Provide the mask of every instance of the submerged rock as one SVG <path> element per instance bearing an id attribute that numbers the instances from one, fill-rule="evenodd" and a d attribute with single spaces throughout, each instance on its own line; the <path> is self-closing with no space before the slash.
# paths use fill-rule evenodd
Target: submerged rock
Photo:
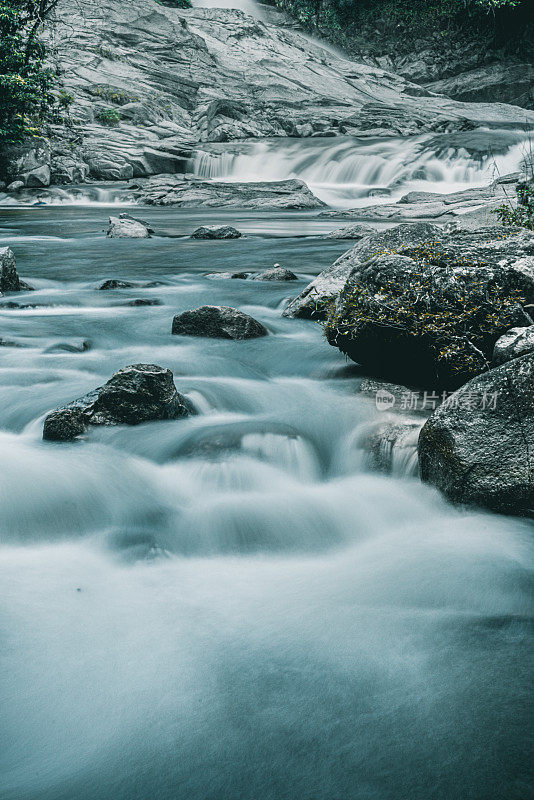
<path id="1" fill-rule="evenodd" d="M 32 287 L 20 279 L 16 267 L 16 259 L 12 250 L 8 247 L 0 248 L 0 292 L 8 292 L 31 291 Z"/>
<path id="2" fill-rule="evenodd" d="M 418 244 L 424 241 L 438 236 L 441 229 L 428 223 L 407 223 L 393 227 L 386 231 L 366 236 L 334 262 L 331 266 L 322 272 L 295 298 L 289 304 L 282 315 L 289 317 L 326 318 L 326 306 L 336 299 L 343 288 L 350 273 L 359 265 L 378 253 L 393 251 L 409 244 Z"/>
<path id="3" fill-rule="evenodd" d="M 61 408 L 56 409 L 44 419 L 43 439 L 57 441 L 69 441 L 84 433 L 92 425 L 104 425 L 108 426 L 122 424 L 135 425 L 147 421 L 180 418 L 193 413 L 193 408 L 187 399 L 178 393 L 174 384 L 172 371 L 154 364 L 136 364 L 121 369 L 103 386 Z"/>
<path id="4" fill-rule="evenodd" d="M 326 327 L 327 340 L 358 363 L 373 368 L 378 366 L 388 379 L 405 381 L 429 389 L 454 389 L 477 374 L 489 368 L 494 346 L 499 337 L 512 327 L 530 326 L 532 321 L 521 305 L 531 302 L 534 295 L 534 233 L 520 233 L 515 229 L 498 228 L 441 237 L 441 241 L 402 247 L 397 254 L 380 255 L 354 268 L 338 300 L 331 310 Z"/>
<path id="5" fill-rule="evenodd" d="M 146 225 L 139 221 L 132 218 L 120 218 L 111 216 L 109 219 L 109 226 L 107 232 L 108 238 L 150 238 L 150 234 Z"/>
<path id="6" fill-rule="evenodd" d="M 233 227 L 231 226 L 201 226 L 194 231 L 191 235 L 191 239 L 236 239 L 242 237 L 242 233 Z"/>
<path id="7" fill-rule="evenodd" d="M 456 502 L 480 505 L 499 512 L 526 515 L 534 514 L 534 468 L 532 457 L 534 450 L 534 353 L 529 353 L 475 378 L 449 397 L 430 417 L 421 431 L 418 446 L 421 478 L 436 486 L 450 499 Z"/>
<path id="8" fill-rule="evenodd" d="M 172 333 L 178 335 L 241 340 L 265 336 L 268 332 L 264 326 L 252 317 L 234 308 L 224 306 L 206 305 L 193 310 L 186 311 L 174 317 L 172 325 Z"/>
<path id="9" fill-rule="evenodd" d="M 511 360 L 517 358 L 534 351 L 534 326 L 528 327 L 519 327 L 511 329 L 501 337 L 497 341 L 494 348 L 492 361 L 494 366 L 498 366 Z"/>
<path id="10" fill-rule="evenodd" d="M 156 298 L 136 298 L 126 302 L 121 305 L 133 307 L 156 306 L 162 305 L 162 301 Z"/>

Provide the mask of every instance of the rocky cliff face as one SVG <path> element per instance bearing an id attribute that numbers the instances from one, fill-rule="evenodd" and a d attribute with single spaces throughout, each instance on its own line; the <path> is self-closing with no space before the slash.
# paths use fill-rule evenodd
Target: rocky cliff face
<path id="1" fill-rule="evenodd" d="M 173 9 L 149 0 L 130 0 L 127 5 L 116 0 L 90 0 L 81 6 L 74 0 L 63 0 L 48 38 L 64 90 L 75 98 L 70 111 L 72 127 L 56 126 L 52 132 L 51 157 L 42 147 L 42 157 L 22 178 L 27 185 L 47 185 L 47 165 L 52 183 L 71 183 L 87 180 L 122 180 L 154 174 L 185 172 L 192 149 L 200 143 L 284 136 L 334 136 L 340 133 L 371 135 L 391 134 L 393 129 L 407 135 L 430 130 L 455 130 L 469 120 L 473 124 L 534 122 L 534 112 L 499 104 L 457 103 L 383 69 L 354 62 L 322 48 L 292 30 L 255 19 L 235 9 Z"/>

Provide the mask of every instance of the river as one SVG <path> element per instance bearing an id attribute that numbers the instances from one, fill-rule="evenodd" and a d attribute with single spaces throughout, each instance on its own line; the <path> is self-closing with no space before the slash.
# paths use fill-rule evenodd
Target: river
<path id="1" fill-rule="evenodd" d="M 356 443 L 363 428 L 379 416 L 374 403 L 358 393 L 361 376 L 323 338 L 318 324 L 282 318 L 283 304 L 346 248 L 346 243 L 319 238 L 333 223 L 302 212 L 248 213 L 142 208 L 139 214 L 168 236 L 141 241 L 108 240 L 103 233 L 109 210 L 100 206 L 3 208 L 0 239 L 16 252 L 20 274 L 37 288 L 22 299 L 38 307 L 10 310 L 0 298 L 1 338 L 16 345 L 1 348 L 0 371 L 2 470 L 0 515 L 2 774 L 2 800 L 462 800 L 525 800 L 531 796 L 527 731 L 532 722 L 528 701 L 533 649 L 528 627 L 533 547 L 528 523 L 454 508 L 409 474 L 389 477 L 369 472 Z M 177 388 L 194 402 L 199 414 L 185 420 L 92 430 L 83 441 L 61 445 L 42 442 L 42 420 L 48 410 L 102 384 L 119 368 L 140 361 L 172 368 Z M 236 305 L 266 324 L 271 335 L 245 343 L 170 336 L 172 314 L 205 303 Z M 299 273 L 298 285 L 206 279 L 205 272 L 267 268 L 276 262 Z M 192 241 L 184 236 L 204 222 L 236 222 L 247 238 L 225 242 Z M 153 287 L 103 292 L 97 288 L 107 278 L 158 283 Z M 124 304 L 134 298 L 158 299 L 162 305 L 135 308 Z"/>

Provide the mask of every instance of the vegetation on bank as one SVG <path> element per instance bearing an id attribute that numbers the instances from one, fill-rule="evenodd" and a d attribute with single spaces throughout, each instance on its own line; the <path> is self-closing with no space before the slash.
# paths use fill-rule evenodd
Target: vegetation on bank
<path id="1" fill-rule="evenodd" d="M 316 32 L 343 46 L 350 52 L 384 46 L 384 51 L 391 48 L 390 36 L 395 42 L 395 50 L 400 53 L 410 49 L 416 40 L 430 36 L 451 37 L 462 31 L 468 36 L 489 34 L 497 47 L 505 46 L 511 42 L 516 50 L 520 40 L 524 42 L 524 49 L 531 50 L 532 16 L 529 0 L 264 0 L 286 11 L 308 29 Z"/>
<path id="2" fill-rule="evenodd" d="M 42 123 L 56 100 L 52 92 L 55 80 L 52 70 L 45 63 L 46 51 L 40 35 L 43 26 L 56 7 L 59 0 L 0 0 L 0 144 L 18 144 L 27 137 L 39 134 Z"/>

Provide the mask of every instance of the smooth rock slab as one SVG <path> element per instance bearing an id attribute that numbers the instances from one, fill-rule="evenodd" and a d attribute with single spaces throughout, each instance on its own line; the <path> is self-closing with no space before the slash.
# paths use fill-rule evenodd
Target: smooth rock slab
<path id="1" fill-rule="evenodd" d="M 150 238 L 148 227 L 138 220 L 130 219 L 123 219 L 116 217 L 109 217 L 109 226 L 107 232 L 107 236 L 110 238 Z"/>
<path id="2" fill-rule="evenodd" d="M 232 226 L 201 226 L 194 231 L 191 235 L 191 239 L 203 239 L 208 240 L 217 239 L 221 239 L 225 240 L 230 239 L 236 239 L 242 237 L 242 233 Z"/>
<path id="3" fill-rule="evenodd" d="M 421 478 L 436 486 L 450 499 L 456 502 L 483 506 L 499 512 L 533 516 L 534 510 L 534 354 L 530 353 L 476 377 L 452 395 L 432 414 L 421 431 L 418 447 Z"/>
<path id="4" fill-rule="evenodd" d="M 20 279 L 16 267 L 16 260 L 13 251 L 8 247 L 0 248 L 0 292 L 8 292 L 31 291 L 33 288 Z"/>
<path id="5" fill-rule="evenodd" d="M 190 402 L 176 391 L 171 370 L 152 364 L 136 364 L 121 369 L 103 386 L 61 408 L 56 409 L 44 419 L 43 439 L 54 441 L 69 441 L 86 432 L 90 425 L 104 425 L 109 426 L 123 424 L 134 425 L 149 421 L 179 418 L 194 413 Z"/>
<path id="6" fill-rule="evenodd" d="M 335 230 L 326 235 L 324 238 L 329 239 L 338 239 L 359 240 L 367 236 L 371 236 L 375 234 L 376 230 L 369 226 L 357 223 L 355 224 L 349 225 Z"/>
<path id="7" fill-rule="evenodd" d="M 534 351 L 534 326 L 529 327 L 520 327 L 512 328 L 499 338 L 495 345 L 493 353 L 493 364 L 497 366 Z"/>
<path id="8" fill-rule="evenodd" d="M 193 310 L 188 310 L 174 317 L 172 325 L 172 333 L 178 335 L 241 340 L 261 337 L 267 335 L 268 331 L 262 324 L 250 316 L 236 309 L 225 306 L 206 305 Z"/>

